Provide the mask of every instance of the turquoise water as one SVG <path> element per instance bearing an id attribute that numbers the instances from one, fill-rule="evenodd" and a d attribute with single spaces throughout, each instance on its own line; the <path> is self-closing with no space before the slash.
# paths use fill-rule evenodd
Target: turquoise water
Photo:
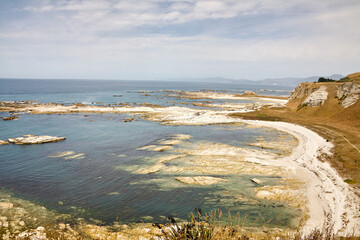
<path id="1" fill-rule="evenodd" d="M 183 184 L 172 187 L 175 177 L 182 175 L 178 173 L 164 175 L 158 174 L 138 174 L 124 169 L 143 164 L 152 157 L 163 153 L 135 150 L 140 147 L 153 144 L 176 133 L 193 135 L 189 142 L 209 141 L 230 144 L 234 146 L 247 147 L 246 143 L 253 142 L 260 136 L 270 139 L 281 133 L 263 128 L 238 128 L 229 132 L 226 128 L 233 129 L 233 126 L 219 125 L 197 126 L 167 126 L 154 122 L 139 120 L 126 123 L 122 120 L 130 116 L 123 114 L 98 114 L 32 115 L 26 114 L 13 121 L 0 121 L 0 139 L 4 140 L 11 137 L 17 137 L 26 134 L 65 136 L 65 141 L 50 144 L 30 145 L 8 145 L 0 146 L 0 186 L 10 190 L 19 197 L 31 200 L 59 212 L 72 214 L 76 217 L 101 220 L 105 225 L 115 221 L 126 223 L 146 221 L 164 222 L 164 216 L 170 216 L 186 219 L 189 213 L 197 207 L 201 207 L 205 211 L 217 208 L 227 212 L 231 208 L 233 212 L 239 211 L 243 214 L 248 214 L 249 223 L 262 216 L 265 220 L 280 216 L 273 226 L 286 226 L 297 213 L 285 205 L 269 201 L 261 201 L 255 204 L 231 201 L 231 197 L 223 192 L 230 190 L 249 196 L 253 196 L 254 183 L 249 180 L 254 176 L 246 175 L 223 176 L 234 180 L 230 183 L 208 186 L 195 186 Z M 73 103 L 78 102 L 101 102 L 108 104 L 118 100 L 111 95 L 120 94 L 123 102 L 149 102 L 165 105 L 168 100 L 154 96 L 145 98 L 136 92 L 142 90 L 158 92 L 162 89 L 195 90 L 212 87 L 216 90 L 242 91 L 255 89 L 242 86 L 197 84 L 136 82 L 91 82 L 90 86 L 81 81 L 69 82 L 34 81 L 18 80 L 18 83 L 1 80 L 0 100 L 39 100 L 43 102 Z M 85 154 L 83 159 L 67 159 L 50 157 L 54 154 L 66 151 Z M 256 176 L 263 180 L 265 184 L 274 184 L 278 181 L 277 177 Z M 0 113 L 0 117 L 8 116 L 8 113 Z"/>

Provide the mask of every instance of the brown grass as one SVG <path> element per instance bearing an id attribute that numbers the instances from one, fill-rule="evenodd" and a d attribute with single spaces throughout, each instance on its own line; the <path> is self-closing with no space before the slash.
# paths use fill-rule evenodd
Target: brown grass
<path id="1" fill-rule="evenodd" d="M 347 182 L 360 192 L 360 154 L 354 146 L 360 149 L 360 101 L 345 109 L 339 104 L 339 100 L 335 98 L 336 92 L 336 85 L 339 83 L 320 83 L 311 85 L 317 86 L 326 84 L 329 93 L 328 100 L 320 107 L 304 107 L 298 110 L 298 107 L 304 99 L 297 99 L 289 102 L 285 108 L 280 108 L 262 109 L 258 111 L 246 113 L 238 113 L 232 114 L 229 116 L 246 119 L 272 121 L 283 121 L 298 124 L 306 127 L 316 132 L 326 139 L 334 143 L 334 156 L 327 159 L 322 159 L 330 162 L 333 167 L 336 168 L 340 175 L 345 179 L 349 179 Z"/>

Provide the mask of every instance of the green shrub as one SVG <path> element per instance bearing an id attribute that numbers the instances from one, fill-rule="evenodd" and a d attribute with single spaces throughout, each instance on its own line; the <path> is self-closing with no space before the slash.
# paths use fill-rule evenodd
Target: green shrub
<path id="1" fill-rule="evenodd" d="M 355 180 L 349 179 L 345 179 L 344 182 L 350 184 L 354 184 L 357 182 Z"/>

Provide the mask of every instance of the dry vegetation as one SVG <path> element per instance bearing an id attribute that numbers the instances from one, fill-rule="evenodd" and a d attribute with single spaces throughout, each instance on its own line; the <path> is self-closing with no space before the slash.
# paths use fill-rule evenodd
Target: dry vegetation
<path id="1" fill-rule="evenodd" d="M 232 117 L 239 117 L 245 119 L 253 119 L 271 121 L 282 121 L 294 123 L 304 126 L 316 132 L 328 140 L 334 143 L 334 155 L 329 159 L 322 159 L 330 162 L 332 166 L 336 168 L 343 178 L 357 190 L 358 194 L 360 193 L 360 140 L 360 101 L 347 108 L 343 108 L 336 97 L 336 93 L 337 85 L 342 83 L 309 83 L 308 88 L 316 88 L 325 84 L 329 93 L 327 100 L 323 106 L 313 107 L 303 107 L 298 109 L 304 99 L 295 99 L 290 101 L 285 108 L 280 108 L 262 109 L 258 111 L 246 113 L 239 113 L 231 114 Z"/>
<path id="2" fill-rule="evenodd" d="M 341 239 L 354 240 L 359 238 L 353 236 L 341 237 L 335 236 L 330 225 L 323 229 L 316 229 L 306 234 L 302 233 L 298 230 L 293 231 L 280 229 L 268 228 L 266 220 L 262 220 L 262 227 L 258 228 L 244 227 L 246 220 L 246 216 L 241 218 L 239 214 L 232 216 L 230 210 L 227 214 L 223 214 L 220 210 L 214 210 L 206 214 L 202 215 L 201 209 L 195 209 L 196 214 L 191 214 L 190 218 L 188 222 L 179 224 L 173 218 L 169 218 L 170 222 L 170 226 L 166 227 L 160 224 L 153 224 L 161 230 L 163 237 L 162 239 L 169 240 L 232 240 L 268 239 L 285 240 L 330 240 Z"/>

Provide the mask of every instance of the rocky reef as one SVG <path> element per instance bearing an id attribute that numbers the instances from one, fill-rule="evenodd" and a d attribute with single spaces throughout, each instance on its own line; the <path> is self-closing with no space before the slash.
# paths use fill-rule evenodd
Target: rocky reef
<path id="1" fill-rule="evenodd" d="M 187 184 L 198 185 L 211 185 L 219 183 L 228 182 L 229 180 L 224 179 L 216 177 L 206 176 L 196 176 L 194 177 L 176 177 L 175 179 L 179 181 Z"/>
<path id="2" fill-rule="evenodd" d="M 9 117 L 3 117 L 2 119 L 5 121 L 13 120 L 18 119 L 20 118 L 15 116 L 11 116 Z"/>
<path id="3" fill-rule="evenodd" d="M 23 145 L 28 144 L 40 144 L 54 142 L 62 141 L 66 139 L 65 137 L 61 137 L 49 136 L 46 135 L 42 136 L 32 135 L 28 134 L 30 135 L 25 135 L 22 137 L 13 138 L 9 138 L 8 141 L 10 143 Z"/>

